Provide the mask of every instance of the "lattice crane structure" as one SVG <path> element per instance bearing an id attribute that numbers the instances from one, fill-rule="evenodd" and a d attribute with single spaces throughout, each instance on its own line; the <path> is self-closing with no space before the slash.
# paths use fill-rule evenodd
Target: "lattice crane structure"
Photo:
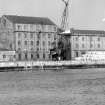
<path id="1" fill-rule="evenodd" d="M 69 0 L 62 0 L 65 5 L 65 6 L 61 19 L 61 28 L 60 26 L 61 30 L 65 31 L 68 27 L 68 23 L 69 25 L 68 21 L 69 11 Z"/>

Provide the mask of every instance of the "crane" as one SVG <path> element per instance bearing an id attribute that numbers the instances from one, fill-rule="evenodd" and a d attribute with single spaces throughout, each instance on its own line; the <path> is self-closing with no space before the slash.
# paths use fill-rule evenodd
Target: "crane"
<path id="1" fill-rule="evenodd" d="M 68 20 L 69 12 L 68 11 L 69 7 L 68 9 L 69 5 L 69 0 L 62 0 L 62 1 L 65 5 L 65 6 L 61 19 L 61 30 L 63 30 L 63 31 L 67 29 L 68 25 Z"/>
<path id="2" fill-rule="evenodd" d="M 52 57 L 52 59 L 54 59 L 58 60 L 59 57 L 61 60 L 65 60 L 65 51 L 66 51 L 64 46 L 65 44 L 64 45 L 64 40 L 62 39 L 64 39 L 62 35 L 59 34 L 60 33 L 63 31 L 65 31 L 68 27 L 68 20 L 69 12 L 68 11 L 69 7 L 68 9 L 69 5 L 69 0 L 62 0 L 65 5 L 65 6 L 61 19 L 61 23 L 59 33 L 58 31 L 59 36 L 58 46 L 53 48 L 53 49 L 50 50 L 50 54 Z"/>

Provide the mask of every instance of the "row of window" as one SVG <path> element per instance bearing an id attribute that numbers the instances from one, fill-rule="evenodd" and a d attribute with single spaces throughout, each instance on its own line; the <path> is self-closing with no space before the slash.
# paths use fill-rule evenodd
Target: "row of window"
<path id="1" fill-rule="evenodd" d="M 77 42 L 75 45 L 76 48 L 79 48 L 79 44 Z M 84 44 L 82 44 L 82 48 L 85 48 L 86 45 Z M 99 48 L 102 46 L 98 43 L 97 46 Z M 93 48 L 93 44 L 90 44 L 90 48 Z"/>
<path id="2" fill-rule="evenodd" d="M 41 51 L 41 48 L 37 48 L 37 51 Z M 47 49 L 43 48 L 43 52 L 44 51 Z"/>
<path id="3" fill-rule="evenodd" d="M 78 41 L 79 39 L 79 37 L 76 37 L 75 40 Z M 82 37 L 82 41 L 85 41 L 85 37 Z M 90 37 L 91 42 L 94 38 L 95 37 Z M 99 38 L 98 36 L 97 41 L 100 41 L 100 37 Z"/>
<path id="4" fill-rule="evenodd" d="M 32 53 L 30 56 L 31 61 L 32 60 L 36 59 L 34 58 L 40 59 L 46 59 L 47 57 L 45 53 L 44 52 L 42 56 L 39 56 L 41 55 L 37 53 L 35 58 L 34 53 L 33 55 Z M 24 59 L 27 60 L 29 59 L 28 56 L 28 54 L 26 52 L 24 55 Z M 23 56 L 22 58 L 22 54 L 18 54 L 18 59 L 21 60 L 22 60 Z M 49 57 L 50 59 L 50 56 Z"/>
<path id="5" fill-rule="evenodd" d="M 51 34 L 53 33 L 47 33 L 49 34 L 43 33 L 44 34 L 37 33 L 37 39 L 40 39 L 42 35 L 43 39 L 47 34 L 49 39 L 50 38 L 54 36 L 54 39 L 56 39 L 56 35 Z M 26 32 L 24 32 L 24 38 L 28 38 L 28 33 Z M 18 34 L 18 38 L 21 38 L 22 37 L 22 33 L 20 31 Z M 34 33 L 30 33 L 30 38 L 34 38 L 35 33 L 34 35 Z"/>
<path id="6" fill-rule="evenodd" d="M 38 46 L 36 50 L 39 51 L 43 51 L 41 50 L 46 51 L 46 50 L 49 51 L 50 49 L 49 47 L 48 50 L 45 48 L 40 48 Z M 23 49 L 19 47 L 18 46 L 18 51 L 21 51 Z M 29 49 L 32 51 L 35 51 L 35 49 L 33 48 Z"/>
<path id="7" fill-rule="evenodd" d="M 28 45 L 28 41 L 25 40 L 24 43 L 25 47 L 26 46 Z M 19 39 L 18 44 L 18 46 L 21 46 L 22 43 Z M 34 45 L 34 41 L 30 41 L 30 45 L 33 46 Z M 39 46 L 40 45 L 40 41 L 36 41 L 36 45 Z M 46 46 L 46 41 L 43 41 L 42 44 L 44 46 Z M 49 40 L 48 42 L 48 46 L 51 46 L 51 42 Z"/>
<path id="8" fill-rule="evenodd" d="M 57 30 L 56 26 L 48 25 L 35 25 L 31 24 L 31 25 L 26 24 L 22 25 L 24 24 L 20 25 L 21 24 L 17 25 L 17 29 L 20 30 L 24 29 L 25 30 L 26 30 L 30 28 L 30 30 L 47 30 L 45 29 L 50 30 L 57 31 Z"/>
<path id="9" fill-rule="evenodd" d="M 18 43 L 18 46 L 21 46 L 21 41 L 19 39 Z M 28 41 L 24 41 L 24 45 L 28 46 L 26 45 L 28 45 Z M 34 41 L 30 41 L 30 45 L 34 46 L 32 45 L 34 45 Z"/>

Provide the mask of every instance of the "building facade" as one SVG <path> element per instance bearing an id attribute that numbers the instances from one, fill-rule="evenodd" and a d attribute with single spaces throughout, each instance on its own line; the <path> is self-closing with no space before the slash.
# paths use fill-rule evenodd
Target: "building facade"
<path id="1" fill-rule="evenodd" d="M 63 33 L 64 36 L 67 41 L 66 42 L 68 41 L 70 49 L 68 52 L 69 58 L 70 59 L 74 59 L 75 57 L 79 57 L 86 53 L 88 51 L 105 51 L 105 31 L 97 30 L 84 30 L 70 29 L 70 32 L 68 33 Z M 67 37 L 69 38 L 66 38 Z"/>
<path id="2" fill-rule="evenodd" d="M 72 59 L 76 57 L 80 56 L 84 54 L 88 51 L 105 51 L 105 31 L 93 30 L 79 30 L 71 29 L 71 35 L 70 39 L 71 47 L 71 55 Z"/>
<path id="3" fill-rule="evenodd" d="M 57 43 L 57 27 L 51 20 L 47 18 L 33 17 L 17 16 L 7 15 L 3 15 L 1 19 L 0 26 L 0 30 L 3 30 L 0 33 L 0 38 L 5 41 L 7 42 L 7 46 L 12 50 L 15 50 L 16 52 L 16 59 L 19 60 L 50 60 L 50 56 L 49 55 L 51 47 L 53 42 Z"/>

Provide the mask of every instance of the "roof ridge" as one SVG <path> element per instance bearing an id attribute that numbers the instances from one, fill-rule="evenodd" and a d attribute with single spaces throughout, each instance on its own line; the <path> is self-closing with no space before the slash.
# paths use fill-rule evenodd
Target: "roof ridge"
<path id="1" fill-rule="evenodd" d="M 38 24 L 51 25 L 56 25 L 52 20 L 47 17 L 37 17 L 25 16 L 11 15 L 4 15 L 4 16 L 14 23 L 18 23 L 31 24 Z"/>
<path id="2" fill-rule="evenodd" d="M 21 17 L 34 18 L 45 18 L 50 19 L 47 17 L 40 17 L 34 16 L 30 16 L 18 15 L 3 15 L 6 16 L 10 16 L 17 17 Z"/>

